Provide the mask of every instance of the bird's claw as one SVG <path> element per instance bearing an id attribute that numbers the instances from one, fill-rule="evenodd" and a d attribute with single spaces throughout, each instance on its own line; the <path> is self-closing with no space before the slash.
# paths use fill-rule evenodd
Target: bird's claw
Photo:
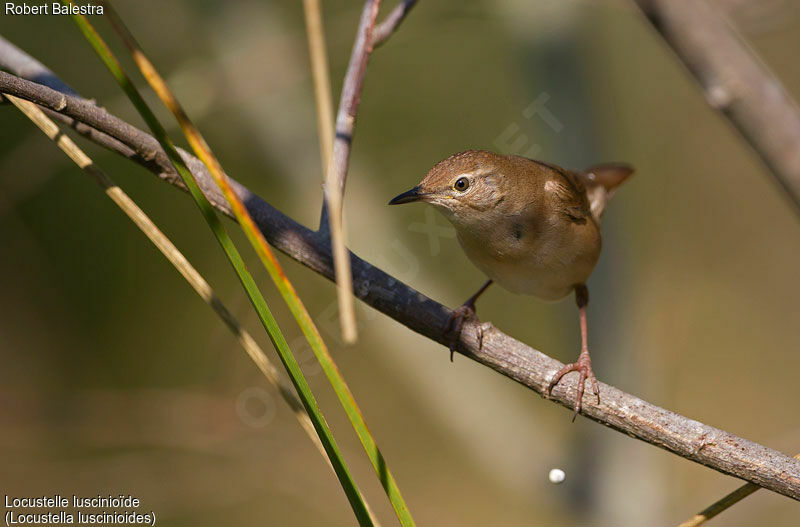
<path id="1" fill-rule="evenodd" d="M 445 335 L 449 334 L 451 336 L 449 345 L 450 355 L 450 361 L 453 362 L 454 353 L 465 321 L 473 318 L 476 322 L 475 326 L 476 330 L 476 338 L 478 342 L 478 349 L 482 349 L 483 337 L 483 328 L 477 319 L 476 311 L 473 305 L 465 303 L 451 312 L 446 325 L 444 333 Z"/>
<path id="2" fill-rule="evenodd" d="M 571 372 L 576 371 L 580 374 L 577 387 L 577 395 L 574 407 L 573 422 L 581 409 L 585 386 L 585 382 L 587 379 L 591 381 L 593 393 L 596 395 L 598 404 L 600 403 L 599 384 L 593 372 L 589 355 L 588 350 L 582 350 L 577 361 L 566 365 L 556 372 L 549 384 L 547 393 L 550 397 L 553 388 L 558 384 L 563 376 Z"/>

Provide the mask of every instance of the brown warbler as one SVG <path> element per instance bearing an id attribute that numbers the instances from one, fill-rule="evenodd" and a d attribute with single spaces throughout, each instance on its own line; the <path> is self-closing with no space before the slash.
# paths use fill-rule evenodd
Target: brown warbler
<path id="1" fill-rule="evenodd" d="M 550 301 L 562 299 L 574 291 L 579 310 L 582 345 L 577 361 L 565 366 L 554 375 L 548 387 L 548 394 L 566 373 L 579 372 L 577 396 L 574 407 L 576 416 L 581 409 L 585 380 L 589 380 L 599 403 L 599 385 L 592 370 L 587 341 L 587 318 L 588 290 L 585 284 L 598 260 L 601 248 L 601 218 L 607 203 L 616 190 L 634 171 L 630 166 L 623 164 L 606 164 L 594 166 L 583 171 L 570 171 L 551 164 L 511 155 L 506 156 L 480 150 L 469 150 L 451 156 L 436 164 L 417 186 L 391 200 L 390 205 L 422 201 L 430 204 L 443 213 L 456 229 L 459 242 L 469 258 L 489 279 L 474 295 L 452 313 L 444 332 L 451 334 L 451 360 L 465 320 L 476 317 L 475 301 L 494 281 L 513 293 L 528 294 Z M 479 345 L 482 341 L 482 325 L 476 324 Z"/>

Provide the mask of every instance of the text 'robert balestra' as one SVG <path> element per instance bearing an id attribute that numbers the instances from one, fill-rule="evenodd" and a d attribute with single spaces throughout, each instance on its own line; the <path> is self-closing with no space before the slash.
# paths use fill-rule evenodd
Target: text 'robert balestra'
<path id="1" fill-rule="evenodd" d="M 35 5 L 26 3 L 18 4 L 10 2 L 5 2 L 4 14 L 9 15 L 103 15 L 104 11 L 103 6 L 90 4 L 82 5 L 68 5 L 57 2 L 46 4 L 37 4 Z"/>

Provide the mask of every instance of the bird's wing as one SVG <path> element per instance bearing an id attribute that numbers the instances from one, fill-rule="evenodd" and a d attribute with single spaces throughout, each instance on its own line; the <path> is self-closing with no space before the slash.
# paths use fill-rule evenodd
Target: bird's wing
<path id="1" fill-rule="evenodd" d="M 591 214 L 590 206 L 585 185 L 577 173 L 558 168 L 555 171 L 559 177 L 555 177 L 547 181 L 545 185 L 546 189 L 552 193 L 557 199 L 560 205 L 558 211 L 565 215 L 572 221 L 576 223 L 585 223 L 587 219 Z"/>
<path id="2" fill-rule="evenodd" d="M 528 162 L 532 162 L 544 171 L 544 193 L 553 198 L 544 200 L 553 205 L 558 214 L 565 216 L 569 220 L 575 223 L 582 224 L 586 223 L 587 219 L 592 217 L 591 209 L 587 194 L 587 188 L 579 173 L 566 170 L 556 165 L 532 159 L 523 158 Z"/>

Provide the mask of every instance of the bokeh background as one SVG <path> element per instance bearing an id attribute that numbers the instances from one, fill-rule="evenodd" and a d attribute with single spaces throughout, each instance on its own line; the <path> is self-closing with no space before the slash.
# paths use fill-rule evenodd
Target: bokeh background
<path id="1" fill-rule="evenodd" d="M 708 107 L 694 82 L 630 1 L 422 1 L 395 35 L 371 60 L 357 125 L 345 205 L 350 244 L 356 253 L 444 304 L 457 306 L 485 280 L 463 255 L 444 219 L 422 206 L 386 207 L 388 199 L 414 185 L 435 162 L 456 151 L 475 147 L 529 155 L 577 169 L 601 161 L 628 161 L 637 174 L 616 196 L 604 219 L 605 250 L 591 281 L 590 332 L 595 371 L 602 380 L 667 408 L 790 454 L 800 451 L 798 412 L 800 221 L 765 169 L 728 123 Z M 351 525 L 355 522 L 338 484 L 291 414 L 222 325 L 159 254 L 105 196 L 11 106 L 0 106 L 0 395 L 0 486 L 5 495 L 131 493 L 165 525 Z M 284 257 L 284 265 L 331 347 L 420 525 L 574 526 L 675 525 L 741 483 L 580 418 L 571 425 L 569 411 L 458 355 L 452 365 L 445 349 L 361 304 L 361 341 L 351 348 L 339 344 L 333 284 Z M 140 0 L 117 3 L 122 15 L 171 83 L 232 176 L 305 225 L 316 225 L 321 199 L 318 142 L 301 1 Z M 81 141 L 102 167 L 126 189 L 188 256 L 265 346 L 269 346 L 243 293 L 190 199 L 138 167 Z M 140 127 L 141 122 L 68 17 L 0 17 L 0 33 L 47 64 L 75 89 Z M 481 300 L 478 313 L 504 331 L 564 361 L 573 360 L 580 342 L 574 302 L 548 304 L 493 288 Z M 718 2 L 795 97 L 800 97 L 800 7 L 790 0 L 751 2 Z M 394 524 L 393 513 L 326 380 L 261 266 L 251 257 L 251 264 L 295 349 L 361 487 L 385 526 Z M 323 1 L 335 98 L 346 66 L 361 5 L 353 0 Z M 718 519 L 721 526 L 797 525 L 800 504 L 761 491 Z M 567 471 L 565 484 L 552 486 L 546 476 L 554 466 Z M 116 44 L 103 19 L 95 18 L 103 33 Z"/>

